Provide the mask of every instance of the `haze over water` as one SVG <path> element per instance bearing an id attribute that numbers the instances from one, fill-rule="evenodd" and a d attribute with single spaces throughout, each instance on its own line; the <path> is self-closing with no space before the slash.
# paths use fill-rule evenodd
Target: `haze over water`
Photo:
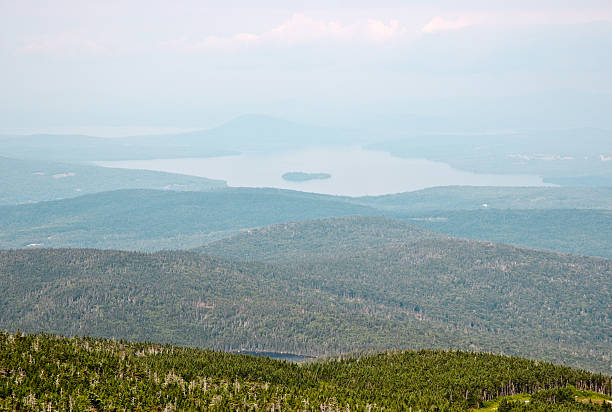
<path id="1" fill-rule="evenodd" d="M 551 186 L 544 183 L 540 177 L 531 175 L 478 174 L 455 169 L 447 164 L 423 159 L 406 159 L 392 156 L 383 152 L 364 150 L 358 147 L 343 147 L 339 148 L 313 148 L 304 150 L 269 154 L 255 153 L 246 153 L 242 155 L 207 158 L 190 158 L 95 162 L 101 166 L 162 171 L 224 180 L 232 187 L 270 187 L 326 194 L 356 196 L 386 194 L 417 190 L 429 187 L 452 185 L 497 186 Z M 322 172 L 332 174 L 331 179 L 300 182 L 292 182 L 283 180 L 281 174 L 293 171 L 316 173 Z"/>

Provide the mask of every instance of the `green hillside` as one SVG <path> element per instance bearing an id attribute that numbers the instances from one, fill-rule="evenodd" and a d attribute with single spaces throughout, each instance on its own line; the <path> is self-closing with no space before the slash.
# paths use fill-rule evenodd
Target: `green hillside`
<path id="1" fill-rule="evenodd" d="M 453 210 L 480 210 L 484 208 L 503 209 L 612 209 L 612 188 L 580 187 L 499 187 L 455 186 L 429 188 L 418 191 L 387 195 L 354 198 L 354 202 L 389 211 L 412 213 Z"/>
<path id="2" fill-rule="evenodd" d="M 178 174 L 141 170 L 119 169 L 84 165 L 59 163 L 34 160 L 22 160 L 0 157 L 0 205 L 8 205 L 37 202 L 76 197 L 85 194 L 121 189 L 161 189 L 179 191 L 200 191 L 226 187 L 225 181 L 215 180 Z"/>
<path id="3" fill-rule="evenodd" d="M 569 186 L 573 187 L 580 186 L 607 187 L 612 187 L 612 174 L 608 175 L 600 176 L 578 176 L 558 178 L 545 178 L 543 182 L 555 184 L 562 186 Z"/>
<path id="4" fill-rule="evenodd" d="M 230 259 L 246 261 L 262 261 L 274 263 L 317 261 L 384 246 L 427 239 L 446 239 L 447 237 L 412 224 L 381 217 L 350 217 L 345 217 L 295 222 L 282 223 L 240 233 L 227 239 L 220 240 L 196 249 L 197 251 Z"/>
<path id="5" fill-rule="evenodd" d="M 241 410 L 363 411 L 392 410 L 424 410 L 457 411 L 501 402 L 507 405 L 506 399 L 516 399 L 519 393 L 533 401 L 520 411 L 603 411 L 610 400 L 611 377 L 525 359 L 464 352 L 421 351 L 391 352 L 368 356 L 313 362 L 300 365 L 263 358 L 155 344 L 85 338 L 67 338 L 44 335 L 9 334 L 0 332 L 0 408 L 11 410 Z"/>
<path id="6" fill-rule="evenodd" d="M 561 209 L 507 210 L 486 209 L 485 210 L 446 211 L 425 214 L 409 215 L 396 214 L 396 218 L 405 219 L 409 222 L 432 230 L 460 237 L 519 245 L 568 253 L 612 258 L 612 210 Z"/>
<path id="7" fill-rule="evenodd" d="M 444 323 L 475 337 L 470 344 L 479 349 L 513 351 L 518 346 L 544 339 L 552 339 L 556 348 L 571 358 L 569 346 L 576 344 L 575 350 L 586 345 L 591 353 L 598 352 L 605 369 L 610 368 L 610 337 L 607 324 L 612 315 L 609 303 L 612 299 L 609 289 L 612 285 L 612 261 L 524 249 L 503 245 L 424 235 L 413 240 L 399 241 L 393 231 L 385 231 L 384 226 L 393 226 L 393 221 L 383 221 L 381 226 L 365 230 L 364 218 L 333 219 L 264 228 L 210 244 L 201 249 L 206 253 L 227 258 L 278 263 L 288 268 L 283 274 L 290 283 L 320 290 L 357 300 L 368 300 L 416 317 Z M 523 343 L 505 344 L 500 339 L 511 339 L 520 335 Z M 499 345 L 494 349 L 486 339 L 495 335 Z M 534 349 L 540 358 L 550 356 L 540 349 Z M 414 234 L 400 226 L 397 231 L 405 230 L 408 238 Z M 345 224 L 355 222 L 347 231 Z M 482 341 L 475 338 L 480 333 Z M 357 239 L 353 247 L 351 239 Z"/>
<path id="8" fill-rule="evenodd" d="M 349 215 L 385 216 L 406 221 L 450 235 L 593 256 L 610 256 L 612 239 L 609 235 L 610 215 L 606 210 L 612 209 L 612 190 L 599 188 L 566 189 L 562 188 L 505 188 L 447 187 L 379 197 L 351 198 L 275 189 L 225 188 L 199 193 L 144 190 L 124 190 L 98 193 L 57 201 L 7 207 L 0 206 L 0 249 L 31 247 L 84 247 L 134 250 L 189 249 L 250 229 L 277 223 Z M 489 208 L 482 208 L 482 201 L 492 202 Z M 152 178 L 161 184 L 166 182 L 153 174 Z M 45 189 L 41 188 L 35 196 L 45 196 Z M 493 206 L 513 210 L 492 210 Z M 98 168 L 108 172 L 116 169 Z M 589 205 L 595 210 L 583 209 Z M 95 190 L 94 184 L 87 186 Z"/>
<path id="9" fill-rule="evenodd" d="M 271 351 L 315 355 L 361 350 L 401 348 L 461 348 L 533 357 L 601 371 L 610 371 L 612 358 L 609 329 L 612 261 L 529 250 L 494 244 L 448 238 L 411 226 L 382 219 L 354 217 L 262 229 L 205 247 L 205 252 L 248 262 L 232 262 L 186 252 L 139 253 L 74 249 L 70 250 L 37 249 L 0 252 L 1 296 L 0 328 L 151 340 L 224 349 Z"/>
<path id="10" fill-rule="evenodd" d="M 184 192 L 141 190 L 124 190 L 98 193 L 70 199 L 26 205 L 0 207 L 0 248 L 19 248 L 28 246 L 59 247 L 87 247 L 135 250 L 150 250 L 192 248 L 248 228 L 263 226 L 275 223 L 344 215 L 375 215 L 380 212 L 366 206 L 351 204 L 329 196 L 273 189 L 233 189 L 229 188 L 205 192 Z"/>
<path id="11" fill-rule="evenodd" d="M 396 310 L 390 319 L 388 310 L 370 301 L 362 301 L 291 283 L 283 278 L 284 269 L 266 265 L 233 263 L 192 253 L 167 252 L 152 254 L 74 249 L 68 250 L 41 250 L 0 251 L 0 293 L 3 309 L 0 313 L 0 327 L 35 332 L 42 331 L 72 335 L 77 334 L 146 340 L 219 349 L 286 352 L 313 355 L 390 347 L 412 348 L 461 346 L 467 337 L 459 330 L 451 335 L 440 322 L 418 320 L 413 315 Z"/>

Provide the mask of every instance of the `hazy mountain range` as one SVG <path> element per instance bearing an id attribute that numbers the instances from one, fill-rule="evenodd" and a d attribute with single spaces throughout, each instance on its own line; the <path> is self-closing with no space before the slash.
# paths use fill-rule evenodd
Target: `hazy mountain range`
<path id="1" fill-rule="evenodd" d="M 296 150 L 311 147 L 340 146 L 363 146 L 371 150 L 382 150 L 399 157 L 420 158 L 448 163 L 457 169 L 480 173 L 532 174 L 542 176 L 547 182 L 564 185 L 595 186 L 612 186 L 612 132 L 598 129 L 544 130 L 449 134 L 404 132 L 373 132 L 366 129 L 342 129 L 313 126 L 265 116 L 248 115 L 240 117 L 220 126 L 206 130 L 183 133 L 117 138 L 100 138 L 87 136 L 53 135 L 5 136 L 0 138 L 0 156 L 64 162 L 76 162 L 194 157 L 216 157 L 255 151 L 265 153 Z"/>

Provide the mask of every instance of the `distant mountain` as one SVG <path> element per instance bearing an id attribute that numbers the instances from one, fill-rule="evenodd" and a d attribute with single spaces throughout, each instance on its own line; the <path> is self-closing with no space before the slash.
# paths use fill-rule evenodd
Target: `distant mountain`
<path id="1" fill-rule="evenodd" d="M 0 248 L 43 247 L 87 247 L 136 250 L 189 249 L 233 235 L 238 232 L 277 223 L 296 222 L 311 219 L 354 215 L 367 216 L 384 216 L 395 219 L 387 226 L 403 227 L 400 220 L 454 236 L 507 243 L 563 252 L 607 257 L 612 254 L 612 238 L 608 235 L 611 222 L 609 210 L 612 204 L 612 188 L 511 188 L 447 187 L 376 197 L 351 198 L 275 189 L 222 188 L 206 193 L 140 190 L 128 190 L 105 192 L 58 201 L 0 208 Z M 84 188 L 102 189 L 105 185 L 95 186 L 97 169 L 60 168 L 47 170 L 63 177 L 33 175 L 22 180 L 25 194 L 41 197 L 54 194 L 59 181 L 70 195 L 73 181 L 83 182 Z M 132 174 L 140 177 L 140 171 L 125 171 L 100 168 L 112 179 Z M 174 181 L 174 176 L 152 173 L 153 181 L 139 180 L 144 183 L 163 184 Z M 5 197 L 15 192 L 19 197 L 19 187 L 10 187 Z M 26 182 L 36 182 L 28 190 Z M 341 244 L 346 239 L 340 238 L 336 241 Z M 193 178 L 194 184 L 201 180 Z M 128 182 L 136 185 L 139 181 Z"/>
<path id="2" fill-rule="evenodd" d="M 480 210 L 489 208 L 500 209 L 612 209 L 612 188 L 578 187 L 496 187 L 474 186 L 447 186 L 430 188 L 417 191 L 377 196 L 369 196 L 349 199 L 357 203 L 389 211 L 411 213 L 452 210 Z"/>
<path id="3" fill-rule="evenodd" d="M 227 187 L 224 181 L 185 175 L 152 171 L 121 169 L 33 160 L 22 160 L 0 157 L 0 205 L 6 205 L 44 201 L 75 197 L 85 194 L 128 188 L 137 189 L 161 189 L 179 191 L 199 191 Z"/>
<path id="4" fill-rule="evenodd" d="M 177 157 L 210 157 L 236 154 L 239 152 L 214 147 L 198 149 L 174 145 L 169 138 L 166 145 L 136 145 L 120 138 L 102 138 L 78 135 L 30 135 L 22 136 L 4 137 L 0 139 L 0 156 L 23 159 L 29 159 L 64 162 L 90 162 L 88 161 L 147 159 Z"/>
<path id="5" fill-rule="evenodd" d="M 159 344 L 86 338 L 68 338 L 57 336 L 0 333 L 0 357 L 3 361 L 0 377 L 3 397 L 0 401 L 5 410 L 34 409 L 64 410 L 67 406 L 77 410 L 238 410 L 329 411 L 352 410 L 358 411 L 443 410 L 456 411 L 482 407 L 486 410 L 513 411 L 609 411 L 610 377 L 537 361 L 489 354 L 452 351 L 407 351 L 382 353 L 366 356 L 344 356 L 342 360 L 330 359 L 298 365 L 264 358 Z"/>
<path id="6" fill-rule="evenodd" d="M 523 174 L 539 175 L 551 182 L 565 182 L 582 183 L 582 179 L 590 185 L 601 183 L 609 187 L 612 171 L 612 131 L 589 128 L 560 130 L 543 130 L 507 133 L 475 134 L 431 134 L 409 135 L 384 142 L 374 143 L 365 147 L 374 150 L 385 151 L 395 156 L 409 158 L 422 158 L 447 163 L 458 169 L 479 173 Z"/>
<path id="7" fill-rule="evenodd" d="M 317 355 L 351 351 L 402 348 L 458 348 L 526 356 L 602 371 L 610 372 L 609 306 L 612 274 L 612 260 L 555 254 L 488 243 L 447 238 L 407 224 L 396 230 L 390 221 L 355 217 L 261 229 L 210 246 L 205 250 L 225 258 L 216 258 L 189 252 L 159 252 L 154 254 L 76 249 L 48 249 L 0 251 L 0 328 L 137 339 L 231 350 L 273 351 Z"/>
<path id="8" fill-rule="evenodd" d="M 598 187 L 612 187 L 612 173 L 608 175 L 594 176 L 575 176 L 555 178 L 545 178 L 543 182 L 555 184 L 562 186 L 579 187 L 577 186 Z"/>
<path id="9" fill-rule="evenodd" d="M 193 248 L 213 240 L 229 236 L 241 230 L 283 222 L 336 216 L 357 215 L 378 215 L 378 211 L 366 206 L 351 204 L 339 199 L 329 196 L 274 189 L 227 188 L 204 192 L 189 192 L 138 190 L 122 190 L 93 194 L 70 199 L 26 205 L 0 207 L 0 248 L 41 247 L 88 247 L 136 250 L 151 250 Z"/>
<path id="10" fill-rule="evenodd" d="M 209 157 L 232 155 L 252 151 L 267 152 L 298 149 L 311 146 L 348 145 L 364 145 L 366 149 L 384 151 L 398 157 L 421 158 L 447 163 L 456 168 L 479 173 L 530 174 L 541 176 L 548 181 L 562 184 L 610 186 L 612 171 L 612 131 L 593 129 L 554 130 L 483 134 L 404 134 L 398 138 L 396 134 L 388 131 L 377 133 L 364 130 L 343 129 L 315 126 L 262 115 L 245 115 L 208 130 L 145 136 L 136 136 L 111 139 L 76 135 L 0 136 L 0 156 L 70 162 L 155 159 L 160 158 Z"/>
<path id="11" fill-rule="evenodd" d="M 359 142 L 360 135 L 353 131 L 305 125 L 267 116 L 249 115 L 240 117 L 220 126 L 206 130 L 192 132 L 118 138 L 103 138 L 74 135 L 37 135 L 13 137 L 5 136 L 0 138 L 0 156 L 45 160 L 78 162 L 89 161 L 195 157 L 210 157 L 237 154 L 243 151 L 268 151 L 297 148 L 315 145 L 349 143 L 354 145 Z"/>
<path id="12" fill-rule="evenodd" d="M 149 146 L 147 145 L 164 146 L 170 144 L 182 147 L 189 147 L 196 150 L 210 148 L 237 151 L 266 151 L 297 148 L 316 145 L 343 144 L 358 144 L 361 136 L 355 131 L 322 127 L 298 123 L 264 115 L 243 115 L 217 127 L 200 131 L 152 136 L 127 137 L 121 140 L 127 144 Z"/>
<path id="13" fill-rule="evenodd" d="M 612 210 L 562 209 L 501 210 L 497 209 L 445 211 L 406 217 L 398 213 L 395 217 L 432 230 L 460 237 L 519 245 L 562 252 L 612 258 Z"/>

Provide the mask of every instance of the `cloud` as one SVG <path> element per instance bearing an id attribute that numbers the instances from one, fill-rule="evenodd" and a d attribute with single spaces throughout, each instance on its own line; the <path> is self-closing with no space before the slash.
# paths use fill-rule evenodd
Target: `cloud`
<path id="1" fill-rule="evenodd" d="M 279 25 L 271 29 L 257 34 L 253 33 L 243 33 L 227 36 L 208 36 L 198 40 L 183 38 L 163 42 L 164 47 L 182 51 L 194 52 L 212 49 L 233 49 L 246 46 L 261 45 L 282 45 L 291 46 L 331 42 L 336 43 L 366 43 L 375 44 L 386 43 L 401 39 L 407 35 L 408 30 L 396 20 L 384 21 L 373 19 L 364 20 L 346 24 L 333 20 L 315 19 L 300 13 L 296 13 Z"/>
<path id="2" fill-rule="evenodd" d="M 302 14 L 294 14 L 289 20 L 274 28 L 268 32 L 263 34 L 264 39 L 289 43 L 302 43 L 327 39 L 342 40 L 348 40 L 352 35 L 353 28 L 350 26 L 345 26 L 336 21 L 317 20 L 306 16 Z"/>
<path id="3" fill-rule="evenodd" d="M 463 28 L 471 25 L 473 23 L 464 18 L 452 19 L 445 19 L 441 17 L 437 16 L 431 20 L 422 28 L 422 32 L 427 33 L 432 33 L 441 31 L 452 30 Z"/>
<path id="4" fill-rule="evenodd" d="M 281 41 L 291 43 L 303 43 L 315 41 L 325 41 L 329 40 L 346 42 L 350 41 L 365 42 L 382 42 L 392 40 L 406 34 L 407 30 L 401 26 L 397 20 L 393 20 L 386 22 L 380 20 L 370 19 L 347 24 L 343 24 L 337 21 L 330 21 L 313 19 L 301 14 L 294 14 L 290 19 L 261 37 L 265 39 Z"/>
<path id="5" fill-rule="evenodd" d="M 408 31 L 405 27 L 401 27 L 397 20 L 393 20 L 386 24 L 378 20 L 368 20 L 366 27 L 366 31 L 369 38 L 378 41 L 384 41 L 398 38 L 406 35 Z"/>

